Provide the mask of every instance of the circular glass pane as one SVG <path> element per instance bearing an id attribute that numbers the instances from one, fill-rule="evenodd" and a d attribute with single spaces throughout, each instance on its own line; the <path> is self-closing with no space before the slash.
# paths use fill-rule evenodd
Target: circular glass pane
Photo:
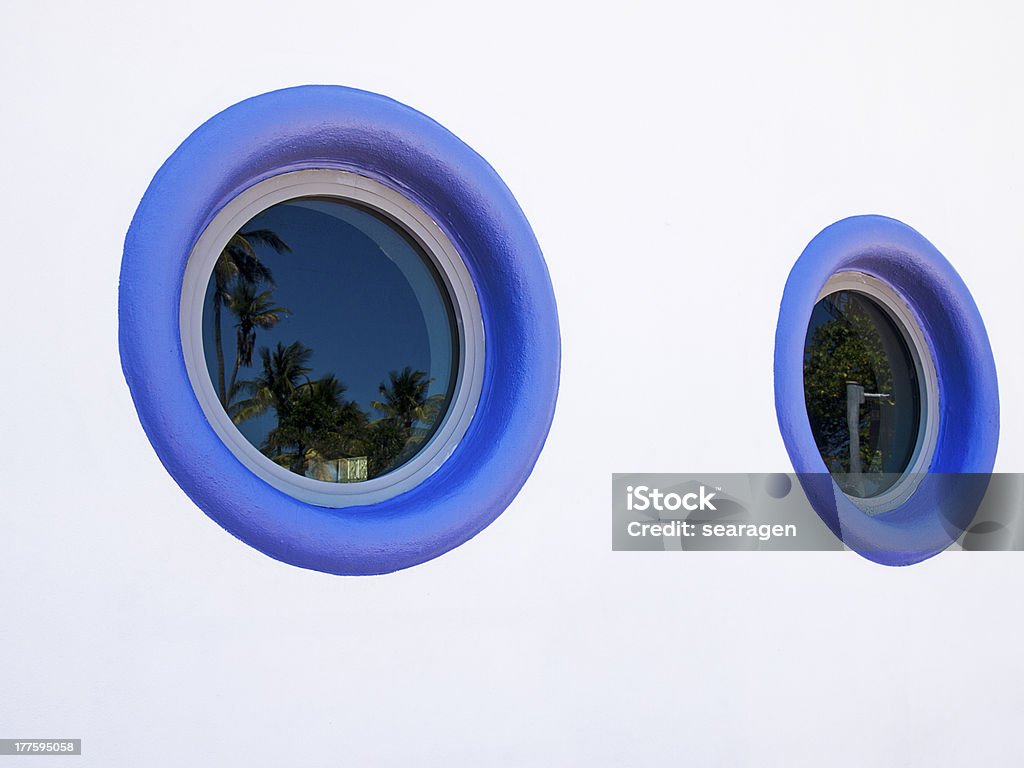
<path id="1" fill-rule="evenodd" d="M 217 258 L 207 286 L 203 312 L 203 351 L 207 369 L 219 402 L 242 435 L 268 459 L 298 475 L 329 483 L 353 483 L 381 476 L 408 462 L 428 443 L 449 409 L 456 383 L 459 350 L 452 302 L 439 274 L 425 250 L 390 219 L 366 207 L 336 198 L 302 197 L 273 205 L 252 218 L 232 236 Z"/>
<path id="2" fill-rule="evenodd" d="M 884 307 L 863 293 L 840 290 L 819 300 L 812 311 L 804 346 L 804 396 L 811 429 L 819 452 L 839 487 L 849 495 L 867 499 L 891 489 L 911 465 L 919 440 L 922 404 L 918 371 L 903 331 Z"/>

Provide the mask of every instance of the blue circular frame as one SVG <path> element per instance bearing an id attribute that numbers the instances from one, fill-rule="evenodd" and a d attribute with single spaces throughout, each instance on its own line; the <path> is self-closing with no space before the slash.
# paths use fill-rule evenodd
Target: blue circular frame
<path id="1" fill-rule="evenodd" d="M 509 505 L 529 476 L 542 448 L 553 418 L 560 373 L 560 337 L 554 293 L 540 247 L 521 209 L 500 177 L 478 154 L 431 118 L 383 96 L 338 86 L 302 86 L 264 94 L 236 104 L 210 119 L 183 142 L 158 171 L 139 205 L 126 237 L 119 290 L 119 338 L 122 367 L 143 427 L 165 468 L 194 502 L 227 531 L 271 557 L 301 567 L 342 575 L 386 573 L 419 564 L 462 544 L 488 525 Z M 223 206 L 248 187 L 281 173 L 316 167 L 356 172 L 389 186 L 417 203 L 443 230 L 464 260 L 478 294 L 486 340 L 483 384 L 479 403 L 467 432 L 445 463 L 413 490 L 372 505 L 330 509 L 302 502 L 269 485 L 241 464 L 209 425 L 186 374 L 179 329 L 179 306 L 185 267 L 197 239 Z"/>
<path id="2" fill-rule="evenodd" d="M 995 460 L 999 433 L 998 387 L 994 359 L 980 314 L 965 284 L 943 255 L 917 231 L 893 218 L 873 215 L 847 218 L 827 227 L 810 242 L 794 265 L 785 286 L 776 333 L 774 367 L 776 412 L 784 443 L 807 496 L 820 517 L 845 544 L 867 558 L 886 565 L 910 565 L 932 556 L 948 547 L 968 527 L 984 495 Z M 921 328 L 936 369 L 939 392 L 939 429 L 936 447 L 927 474 L 907 500 L 897 508 L 878 516 L 865 513 L 834 484 L 814 441 L 806 409 L 803 382 L 804 345 L 811 313 L 828 278 L 843 270 L 866 273 L 888 284 L 903 298 Z"/>

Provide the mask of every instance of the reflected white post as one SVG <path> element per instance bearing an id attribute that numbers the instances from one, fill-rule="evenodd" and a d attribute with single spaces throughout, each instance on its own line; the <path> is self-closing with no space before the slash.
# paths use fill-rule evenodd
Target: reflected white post
<path id="1" fill-rule="evenodd" d="M 850 456 L 849 480 L 856 484 L 857 493 L 863 498 L 865 491 L 863 484 L 863 472 L 860 454 L 859 436 L 860 406 L 864 403 L 866 398 L 887 399 L 892 398 L 890 393 L 866 393 L 862 385 L 853 381 L 846 381 L 847 399 L 847 415 L 849 436 Z"/>
<path id="2" fill-rule="evenodd" d="M 864 401 L 864 387 L 856 382 L 846 381 L 847 397 L 847 416 L 849 436 L 849 448 L 850 454 L 848 479 L 856 485 L 858 495 L 863 496 L 863 488 L 862 469 L 860 457 L 859 432 L 859 410 Z"/>

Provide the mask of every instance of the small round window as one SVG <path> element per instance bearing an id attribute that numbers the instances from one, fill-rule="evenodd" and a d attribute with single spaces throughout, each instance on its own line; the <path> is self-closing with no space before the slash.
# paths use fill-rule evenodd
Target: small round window
<path id="1" fill-rule="evenodd" d="M 857 273 L 841 273 L 829 281 L 813 309 L 804 342 L 804 395 L 808 418 L 817 449 L 840 490 L 859 501 L 867 511 L 881 512 L 906 495 L 928 466 L 934 446 L 936 420 L 934 374 L 928 375 L 930 358 L 914 319 L 895 293 L 875 278 Z"/>
<path id="2" fill-rule="evenodd" d="M 478 307 L 464 266 L 445 236 L 412 201 L 370 179 L 339 171 L 307 171 L 287 174 L 256 185 L 226 206 L 204 233 L 188 265 L 182 307 L 183 346 L 189 373 L 208 419 L 237 457 L 265 480 L 296 497 L 329 507 L 371 503 L 403 491 L 437 468 L 463 434 L 479 390 L 482 337 Z"/>
<path id="3" fill-rule="evenodd" d="M 782 438 L 810 506 L 844 544 L 870 560 L 887 565 L 907 565 L 926 559 L 949 547 L 968 526 L 979 507 L 994 463 L 999 433 L 998 386 L 994 360 L 979 311 L 965 284 L 942 253 L 917 231 L 898 220 L 879 215 L 851 216 L 827 226 L 807 244 L 790 272 L 781 301 L 774 353 L 775 406 Z"/>

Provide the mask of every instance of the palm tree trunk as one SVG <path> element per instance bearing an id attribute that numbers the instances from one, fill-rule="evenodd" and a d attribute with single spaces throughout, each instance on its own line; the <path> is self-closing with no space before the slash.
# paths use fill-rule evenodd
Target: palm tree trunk
<path id="1" fill-rule="evenodd" d="M 221 299 L 216 292 L 214 298 L 214 336 L 217 366 L 217 375 L 218 393 L 220 401 L 225 408 L 227 407 L 226 397 L 224 367 L 224 360 L 221 330 Z"/>
<path id="2" fill-rule="evenodd" d="M 226 398 L 224 402 L 225 408 L 229 405 L 229 401 L 233 398 L 235 390 L 236 380 L 240 365 L 240 351 L 236 349 L 236 355 L 231 376 L 228 385 Z"/>

